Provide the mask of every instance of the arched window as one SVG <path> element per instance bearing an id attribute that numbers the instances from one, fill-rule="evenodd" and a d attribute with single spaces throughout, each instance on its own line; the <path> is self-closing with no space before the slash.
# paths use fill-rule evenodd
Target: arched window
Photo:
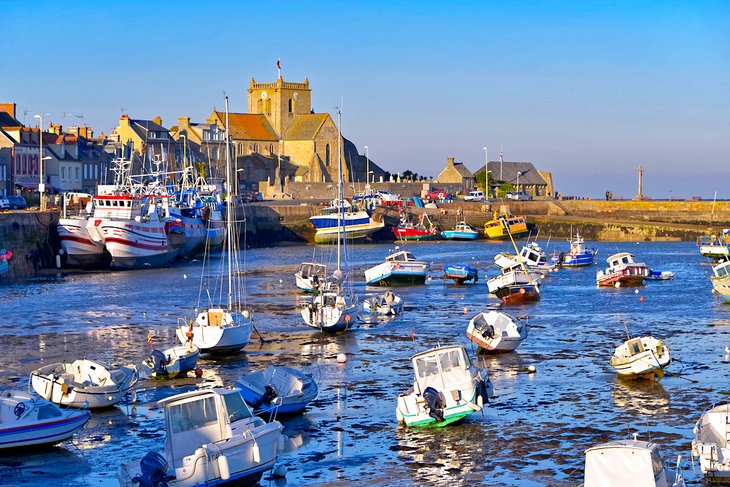
<path id="1" fill-rule="evenodd" d="M 290 97 L 288 101 L 288 111 L 289 113 L 293 113 L 293 101 Z"/>
<path id="2" fill-rule="evenodd" d="M 326 144 L 325 153 L 325 161 L 327 166 L 330 166 L 330 145 L 328 144 Z"/>

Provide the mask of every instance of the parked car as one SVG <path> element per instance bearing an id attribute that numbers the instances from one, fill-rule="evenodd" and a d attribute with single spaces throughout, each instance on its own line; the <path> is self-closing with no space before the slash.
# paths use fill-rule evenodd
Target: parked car
<path id="1" fill-rule="evenodd" d="M 531 196 L 523 192 L 510 192 L 505 195 L 506 199 L 519 200 L 531 200 L 532 198 Z"/>
<path id="2" fill-rule="evenodd" d="M 483 201 L 485 197 L 483 191 L 477 191 L 472 191 L 467 194 L 469 195 L 464 196 L 464 201 Z"/>
<path id="3" fill-rule="evenodd" d="M 11 195 L 3 197 L 0 197 L 0 208 L 7 209 L 26 209 L 27 205 L 26 200 L 22 196 Z"/>
<path id="4" fill-rule="evenodd" d="M 263 201 L 263 197 L 261 193 L 257 191 L 242 191 L 240 194 L 240 200 L 245 203 L 252 202 L 258 202 Z"/>
<path id="5" fill-rule="evenodd" d="M 425 196 L 425 198 L 433 200 L 439 200 L 450 199 L 450 195 L 448 191 L 444 189 L 437 189 L 433 188 Z"/>

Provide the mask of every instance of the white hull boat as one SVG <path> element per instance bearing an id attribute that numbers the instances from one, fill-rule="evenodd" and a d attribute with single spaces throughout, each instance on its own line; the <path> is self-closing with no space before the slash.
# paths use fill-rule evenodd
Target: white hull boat
<path id="1" fill-rule="evenodd" d="M 199 348 L 202 353 L 234 353 L 240 351 L 248 344 L 253 327 L 249 311 L 235 312 L 222 308 L 210 308 L 199 313 L 194 321 L 186 322 L 180 319 L 176 332 L 176 336 L 182 345 L 189 343 L 192 335 L 192 344 Z"/>
<path id="2" fill-rule="evenodd" d="M 105 248 L 103 243 L 92 240 L 87 229 L 88 218 L 84 217 L 76 217 L 74 218 L 60 218 L 57 226 L 57 230 L 61 246 L 67 257 L 66 265 L 73 267 L 97 267 L 103 265 L 105 258 Z"/>
<path id="3" fill-rule="evenodd" d="M 303 300 L 300 304 L 300 313 L 306 324 L 311 327 L 322 331 L 334 333 L 346 331 L 350 328 L 357 311 L 357 301 L 351 297 L 340 293 L 336 290 L 332 290 L 316 295 L 310 300 Z"/>
<path id="4" fill-rule="evenodd" d="M 507 352 L 515 350 L 527 336 L 527 326 L 520 320 L 504 313 L 491 310 L 493 311 L 483 312 L 478 314 L 470 320 L 466 332 L 467 337 L 484 350 L 496 352 Z"/>
<path id="5" fill-rule="evenodd" d="M 416 260 L 414 256 L 409 252 L 401 250 L 396 246 L 395 252 L 387 256 L 384 263 L 379 264 L 365 271 L 365 277 L 367 285 L 376 285 L 385 286 L 398 285 L 421 284 L 425 283 L 427 274 L 429 267 L 427 263 Z"/>
<path id="6" fill-rule="evenodd" d="M 390 294 L 387 293 L 375 296 L 363 302 L 363 312 L 370 314 L 375 314 L 383 316 L 394 316 L 401 313 L 403 310 L 404 306 L 402 298 L 392 293 Z"/>
<path id="7" fill-rule="evenodd" d="M 136 383 L 138 379 L 137 369 L 133 365 L 111 367 L 86 359 L 81 359 L 68 363 L 64 362 L 44 366 L 30 373 L 30 384 L 41 397 L 54 403 L 67 407 L 91 409 L 110 407 L 120 402 Z"/>
<path id="8" fill-rule="evenodd" d="M 596 276 L 597 284 L 600 287 L 612 286 L 615 287 L 642 286 L 647 274 L 646 264 L 637 262 L 633 254 L 622 252 L 610 256 L 607 260 L 609 267 L 604 270 L 598 272 Z"/>
<path id="9" fill-rule="evenodd" d="M 661 341 L 650 336 L 631 338 L 616 348 L 610 362 L 620 377 L 630 379 L 646 378 L 651 379 L 661 379 L 664 374 L 664 369 L 671 361 L 671 355 L 668 347 Z"/>
<path id="10" fill-rule="evenodd" d="M 726 260 L 713 267 L 713 272 L 714 276 L 710 277 L 713 287 L 713 291 L 718 293 L 725 297 L 726 300 L 730 301 L 730 260 Z"/>
<path id="11" fill-rule="evenodd" d="M 200 352 L 200 350 L 196 345 L 188 344 L 176 346 L 163 350 L 154 349 L 150 355 L 142 364 L 142 370 L 149 378 L 156 378 L 171 379 L 186 375 L 190 371 L 195 369 Z"/>
<path id="12" fill-rule="evenodd" d="M 482 409 L 492 395 L 492 386 L 485 370 L 473 366 L 464 347 L 458 346 L 449 346 L 436 348 L 414 355 L 411 359 L 414 370 L 415 379 L 412 387 L 399 395 L 396 411 L 396 416 L 399 422 L 410 427 L 441 427 L 461 420 L 473 413 Z"/>
<path id="13" fill-rule="evenodd" d="M 656 443 L 641 441 L 635 438 L 631 440 L 618 440 L 596 446 L 586 450 L 584 481 L 584 487 L 684 487 L 685 485 L 680 473 L 678 465 L 674 481 L 670 482 L 670 476 L 664 467 Z"/>
<path id="14" fill-rule="evenodd" d="M 117 479 L 122 487 L 161 485 L 173 487 L 192 487 L 232 485 L 257 485 L 264 472 L 272 468 L 277 458 L 277 453 L 282 427 L 278 421 L 266 423 L 260 418 L 253 416 L 238 390 L 218 388 L 198 390 L 169 397 L 157 403 L 165 409 L 166 441 L 163 454 L 151 451 L 140 461 L 135 460 L 122 464 L 117 472 Z"/>
<path id="15" fill-rule="evenodd" d="M 540 300 L 540 285 L 537 280 L 541 277 L 540 273 L 531 271 L 525 272 L 521 264 L 517 263 L 513 267 L 503 268 L 501 274 L 487 281 L 489 292 L 506 304 L 530 302 Z"/>
<path id="16" fill-rule="evenodd" d="M 49 446 L 65 441 L 85 425 L 92 415 L 87 411 L 64 410 L 46 400 L 32 397 L 25 391 L 2 390 L 0 394 L 0 450 L 4 451 L 23 448 Z"/>
<path id="17" fill-rule="evenodd" d="M 300 269 L 295 274 L 295 280 L 297 288 L 307 292 L 316 292 L 320 290 L 328 290 L 329 286 L 329 281 L 327 281 L 327 265 L 310 262 L 304 262 L 300 265 Z"/>
<path id="18" fill-rule="evenodd" d="M 694 436 L 692 443 L 692 456 L 699 460 L 700 468 L 705 480 L 712 483 L 730 483 L 730 446 L 728 442 L 730 435 L 730 402 L 719 405 L 713 405 L 705 411 L 695 425 L 693 430 Z"/>
<path id="19" fill-rule="evenodd" d="M 237 380 L 236 387 L 240 389 L 244 400 L 253 408 L 255 413 L 293 414 L 302 412 L 312 400 L 316 398 L 318 394 L 317 384 L 311 376 L 303 373 L 296 369 L 284 366 L 269 366 L 263 371 L 257 371 L 242 376 Z"/>

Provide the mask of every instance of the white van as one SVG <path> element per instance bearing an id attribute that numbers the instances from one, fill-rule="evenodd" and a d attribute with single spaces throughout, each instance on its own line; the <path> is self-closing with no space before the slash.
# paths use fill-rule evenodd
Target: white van
<path id="1" fill-rule="evenodd" d="M 464 197 L 464 201 L 483 201 L 484 199 L 484 195 L 483 191 L 470 191 L 469 194 Z"/>

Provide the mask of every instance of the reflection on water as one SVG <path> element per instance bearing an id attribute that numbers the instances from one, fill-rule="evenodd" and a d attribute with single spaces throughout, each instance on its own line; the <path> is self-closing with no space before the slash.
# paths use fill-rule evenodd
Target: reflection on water
<path id="1" fill-rule="evenodd" d="M 578 485 L 582 479 L 583 450 L 598 443 L 626 437 L 630 429 L 661 443 L 666 460 L 680 453 L 687 459 L 693 425 L 706 405 L 721 398 L 730 364 L 722 362 L 725 347 L 730 345 L 730 307 L 714 296 L 694 243 L 631 243 L 631 252 L 654 268 L 676 272 L 676 280 L 650 283 L 639 290 L 598 290 L 595 286 L 595 268 L 561 270 L 543 281 L 541 302 L 509 308 L 510 315 L 529 315 L 529 336 L 514 353 L 480 357 L 464 334 L 469 318 L 496 301 L 487 297 L 486 278 L 470 286 L 454 286 L 438 277 L 444 263 L 468 262 L 494 277 L 493 254 L 509 250 L 508 243 L 429 243 L 412 246 L 416 257 L 433 264 L 427 286 L 400 287 L 396 292 L 405 300 L 405 313 L 388 320 L 371 320 L 342 335 L 331 336 L 309 329 L 295 309 L 297 295 L 292 274 L 301 262 L 311 259 L 312 246 L 259 249 L 248 251 L 247 304 L 254 309 L 255 324 L 264 341 L 254 333 L 247 349 L 230 357 L 200 357 L 202 376 L 170 381 L 141 381 L 135 402 L 97 413 L 73 441 L 37 457 L 3 457 L 31 478 L 9 477 L 11 484 L 115 485 L 114 474 L 121 462 L 164 447 L 163 411 L 155 406 L 156 400 L 200 387 L 233 384 L 240 375 L 275 363 L 301 368 L 317 380 L 321 393 L 302 417 L 281 418 L 287 438 L 280 460 L 290 469 L 286 479 L 273 485 Z M 109 273 L 85 273 L 0 286 L 4 320 L 0 324 L 4 352 L 0 357 L 0 385 L 26 388 L 28 373 L 41 364 L 84 357 L 115 363 L 139 363 L 148 355 L 147 332 L 152 329 L 156 347 L 174 345 L 176 320 L 198 306 L 200 261 L 164 269 Z M 443 429 L 409 430 L 398 426 L 395 416 L 396 396 L 413 382 L 410 356 L 431 346 L 463 344 L 475 360 L 489 370 L 496 396 L 481 414 L 476 412 L 460 424 Z M 614 348 L 624 340 L 623 316 L 633 336 L 648 334 L 665 339 L 675 360 L 668 370 L 685 378 L 666 375 L 661 382 L 620 382 L 608 363 Z M 358 245 L 350 248 L 355 290 L 361 297 L 379 290 L 364 288 L 363 270 L 382 261 L 390 245 Z M 626 249 L 626 244 L 598 243 L 600 256 Z M 336 362 L 340 352 L 348 356 L 345 364 Z M 552 242 L 549 252 L 566 246 Z M 525 373 L 528 365 L 537 368 L 534 374 Z M 686 477 L 695 478 L 685 464 Z"/>

